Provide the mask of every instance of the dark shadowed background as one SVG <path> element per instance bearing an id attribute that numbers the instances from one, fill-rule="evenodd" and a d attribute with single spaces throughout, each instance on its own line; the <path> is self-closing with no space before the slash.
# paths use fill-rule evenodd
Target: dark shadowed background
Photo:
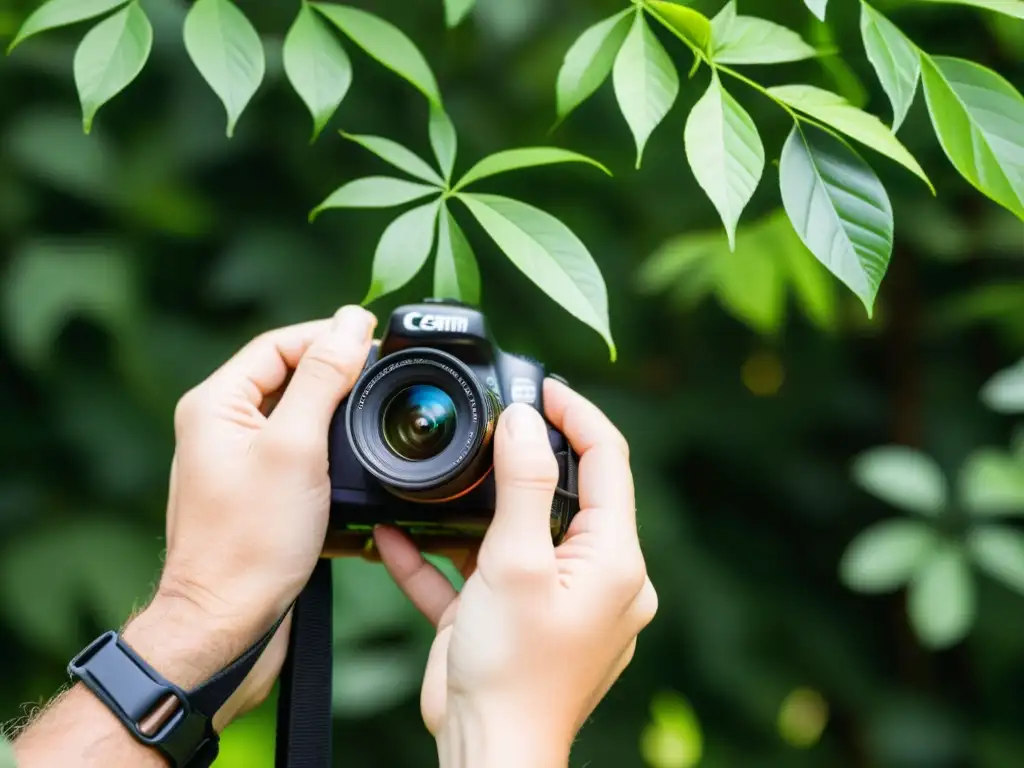
<path id="1" fill-rule="evenodd" d="M 904 514 L 861 490 L 850 476 L 854 456 L 877 445 L 904 444 L 931 454 L 951 478 L 979 446 L 1010 446 L 1015 421 L 986 407 L 978 393 L 990 376 L 1024 356 L 1024 226 L 973 190 L 952 169 L 934 138 L 920 94 L 900 135 L 940 190 L 937 199 L 899 166 L 871 156 L 895 203 L 896 248 L 874 319 L 834 280 L 811 313 L 783 294 L 771 238 L 733 257 L 703 297 L 689 273 L 672 289 L 651 291 L 647 258 L 679 236 L 722 228 L 686 164 L 682 140 L 685 113 L 706 88 L 706 73 L 687 85 L 635 172 L 633 144 L 608 83 L 552 136 L 555 77 L 565 51 L 582 29 L 621 8 L 619 0 L 482 0 L 466 24 L 446 32 L 440 0 L 360 2 L 409 32 L 436 71 L 460 137 L 459 170 L 494 150 L 548 142 L 590 154 L 615 171 L 612 180 L 583 165 L 531 170 L 487 181 L 487 191 L 511 194 L 560 216 L 586 242 L 606 277 L 619 360 L 611 365 L 601 338 L 565 313 L 516 271 L 458 205 L 454 207 L 482 263 L 484 307 L 501 346 L 539 357 L 607 409 L 631 441 L 642 536 L 662 605 L 631 666 L 579 737 L 572 764 L 596 768 L 1013 767 L 1024 764 L 1024 597 L 979 573 L 975 625 L 963 643 L 931 651 L 910 628 L 902 594 L 858 595 L 839 579 L 839 558 L 856 534 L 878 519 Z M 102 111 L 90 136 L 83 135 L 70 66 L 82 27 L 33 38 L 0 64 L 0 311 L 0 399 L 0 721 L 15 718 L 63 684 L 67 659 L 97 632 L 119 624 L 148 595 L 158 569 L 175 400 L 250 337 L 270 327 L 324 315 L 365 295 L 373 249 L 389 212 L 331 211 L 308 225 L 307 212 L 343 181 L 385 170 L 379 160 L 339 137 L 336 129 L 387 136 L 428 155 L 425 101 L 350 44 L 355 84 L 322 138 L 309 146 L 310 117 L 282 77 L 280 43 L 298 5 L 293 0 L 239 1 L 268 43 L 268 77 L 231 140 L 224 137 L 224 110 L 187 59 L 180 35 L 184 2 L 142 0 L 155 26 L 154 56 L 135 84 Z M 374 564 L 344 562 L 337 565 L 336 764 L 353 767 L 433 765 L 433 744 L 420 723 L 417 693 L 431 632 Z M 928 52 L 970 57 L 1024 86 L 1024 22 L 957 6 L 877 4 Z M 770 85 L 799 78 L 858 98 L 889 123 L 889 106 L 863 54 L 854 0 L 834 0 L 828 20 L 849 70 L 831 58 L 760 71 Z M 779 205 L 776 161 L 791 123 L 771 103 L 737 85 L 731 89 L 762 129 L 769 165 L 745 223 L 773 215 Z M 272 766 L 272 702 L 228 730 L 220 765 L 231 768 Z M 743 11 L 784 23 L 820 43 L 827 38 L 799 0 L 745 0 Z M 429 268 L 408 288 L 372 306 L 379 316 L 431 292 Z M 0 38 L 8 40 L 35 2 L 2 0 Z M 662 36 L 684 74 L 691 56 Z"/>

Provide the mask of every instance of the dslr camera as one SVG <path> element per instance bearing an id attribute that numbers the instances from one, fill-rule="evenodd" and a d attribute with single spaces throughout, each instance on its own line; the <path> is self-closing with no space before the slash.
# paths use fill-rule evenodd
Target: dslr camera
<path id="1" fill-rule="evenodd" d="M 455 300 L 429 300 L 397 308 L 386 322 L 381 339 L 373 345 L 361 375 L 333 418 L 329 438 L 331 497 L 330 521 L 324 556 L 341 555 L 370 547 L 374 525 L 385 523 L 401 528 L 424 549 L 456 548 L 483 536 L 494 512 L 493 435 L 500 412 L 511 403 L 525 403 L 543 413 L 542 394 L 545 368 L 537 361 L 501 350 L 490 336 L 484 314 Z M 551 508 L 550 525 L 553 540 L 560 541 L 577 509 L 576 458 L 563 434 L 549 425 L 549 442 L 557 460 L 560 477 Z"/>

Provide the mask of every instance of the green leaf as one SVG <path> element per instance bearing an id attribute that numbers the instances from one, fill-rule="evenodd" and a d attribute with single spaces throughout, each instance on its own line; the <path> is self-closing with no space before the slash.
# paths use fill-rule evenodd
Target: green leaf
<path id="1" fill-rule="evenodd" d="M 424 94 L 433 103 L 441 107 L 442 99 L 434 74 L 420 51 L 404 32 L 378 16 L 353 7 L 328 3 L 312 3 L 313 7 L 321 13 L 374 59 L 406 80 Z"/>
<path id="2" fill-rule="evenodd" d="M 14 255 L 8 266 L 3 295 L 6 330 L 15 354 L 29 365 L 37 367 L 44 364 L 53 344 L 69 320 L 77 316 L 87 317 L 116 336 L 127 332 L 139 310 L 136 301 L 137 288 L 131 266 L 133 260 L 128 254 L 98 244 L 41 241 L 28 244 Z"/>
<path id="3" fill-rule="evenodd" d="M 243 12 L 231 0 L 196 0 L 185 19 L 184 28 L 184 41 L 189 56 L 200 73 L 222 102 L 227 112 L 227 137 L 233 136 L 237 121 L 262 82 L 265 72 L 265 61 L 262 43 L 258 34 Z"/>
<path id="4" fill-rule="evenodd" d="M 137 2 L 132 2 L 128 6 L 94 26 L 83 38 L 76 51 L 74 62 L 74 75 L 83 113 L 83 130 L 90 133 L 94 117 L 101 107 L 119 93 L 138 76 L 147 61 L 152 47 L 153 31 L 149 20 Z"/>
<path id="5" fill-rule="evenodd" d="M 454 126 L 444 109 L 431 103 L 428 128 L 431 146 L 445 180 L 450 181 L 457 153 L 457 134 Z"/>
<path id="6" fill-rule="evenodd" d="M 784 207 L 802 241 L 821 263 L 861 299 L 870 317 L 877 292 L 888 266 L 893 246 L 894 224 L 891 203 L 879 179 L 859 155 L 843 141 L 829 133 L 809 125 L 798 126 L 793 129 L 783 150 L 780 169 L 780 184 Z"/>
<path id="7" fill-rule="evenodd" d="M 403 287 L 413 279 L 423 266 L 433 249 L 436 223 L 441 202 L 437 200 L 403 213 L 386 228 L 378 244 L 374 257 L 370 287 L 362 303 L 366 305 L 386 294 L 393 292 Z"/>
<path id="8" fill-rule="evenodd" d="M 706 51 L 711 41 L 712 31 L 710 20 L 700 12 L 686 6 L 673 2 L 667 2 L 663 0 L 648 0 L 646 6 L 664 26 L 674 33 L 683 37 L 702 51 Z"/>
<path id="9" fill-rule="evenodd" d="M 712 59 L 718 64 L 771 64 L 797 61 L 816 57 L 819 53 L 802 39 L 799 34 L 785 27 L 760 18 L 738 15 L 735 6 L 735 0 L 731 1 L 712 21 Z"/>
<path id="10" fill-rule="evenodd" d="M 983 448 L 977 450 L 970 455 L 962 468 L 960 478 L 960 493 L 964 505 L 973 515 L 986 516 L 1024 513 L 1024 464 L 1011 454 L 999 449 Z"/>
<path id="11" fill-rule="evenodd" d="M 726 90 L 714 72 L 709 88 L 693 109 L 687 121 L 684 136 L 686 153 L 691 168 L 698 182 L 713 203 L 724 223 L 731 248 L 735 249 L 735 231 L 743 210 L 750 200 L 760 181 L 764 167 L 764 149 L 757 128 L 750 116 Z"/>
<path id="12" fill-rule="evenodd" d="M 589 164 L 612 176 L 611 171 L 597 161 L 576 152 L 553 147 L 526 147 L 500 151 L 485 158 L 476 164 L 459 180 L 453 189 L 458 190 L 487 177 L 515 170 L 554 164 L 575 162 Z"/>
<path id="13" fill-rule="evenodd" d="M 439 220 L 438 248 L 435 262 L 434 285 L 434 295 L 438 298 L 451 298 L 473 305 L 479 305 L 481 281 L 479 269 L 475 255 L 467 239 L 446 205 L 442 205 Z"/>
<path id="14" fill-rule="evenodd" d="M 921 61 L 916 46 L 890 21 L 866 2 L 862 2 L 860 19 L 861 33 L 867 55 L 892 105 L 894 114 L 892 129 L 894 134 L 902 124 L 913 102 L 921 72 Z"/>
<path id="15" fill-rule="evenodd" d="M 919 521 L 906 519 L 895 519 L 879 522 L 862 531 L 846 548 L 839 565 L 840 578 L 845 585 L 853 590 L 866 593 L 888 592 L 905 586 L 925 557 L 929 555 L 938 542 L 937 535 L 928 525 Z"/>
<path id="16" fill-rule="evenodd" d="M 445 0 L 445 9 L 446 23 L 449 28 L 453 28 L 459 25 L 473 8 L 477 0 Z"/>
<path id="17" fill-rule="evenodd" d="M 934 193 L 934 188 L 924 171 L 905 147 L 878 118 L 855 107 L 837 94 L 808 85 L 789 85 L 769 88 L 769 93 L 774 97 L 877 151 L 902 165 L 923 180 Z"/>
<path id="18" fill-rule="evenodd" d="M 828 0 L 804 0 L 805 3 L 814 15 L 821 21 L 825 21 L 827 5 Z"/>
<path id="19" fill-rule="evenodd" d="M 341 131 L 341 135 L 347 139 L 359 144 L 390 164 L 418 178 L 431 183 L 439 187 L 444 187 L 445 183 L 444 179 L 421 158 L 403 146 L 389 139 L 374 136 L 362 135 L 353 135 Z"/>
<path id="20" fill-rule="evenodd" d="M 400 178 L 374 176 L 354 180 L 345 184 L 333 192 L 308 215 L 311 222 L 324 210 L 343 208 L 384 208 L 402 205 L 432 194 L 437 196 L 440 190 L 435 187 L 408 181 Z"/>
<path id="21" fill-rule="evenodd" d="M 1019 414 L 1024 413 L 1024 358 L 1015 365 L 999 372 L 986 383 L 981 392 L 981 399 L 987 406 L 993 410 L 1005 413 Z"/>
<path id="22" fill-rule="evenodd" d="M 727 241 L 716 256 L 715 273 L 715 292 L 718 301 L 728 312 L 760 333 L 768 335 L 777 333 L 781 327 L 785 314 L 785 275 L 778 254 L 766 249 L 752 248 L 738 238 L 735 247 Z"/>
<path id="23" fill-rule="evenodd" d="M 983 193 L 1024 220 L 1024 132 L 1020 127 L 1024 122 L 1024 97 L 1006 80 L 996 73 L 973 62 L 947 57 L 930 57 L 922 55 L 922 73 L 928 109 L 939 141 L 950 160 L 963 177 Z"/>
<path id="24" fill-rule="evenodd" d="M 500 196 L 462 193 L 458 195 L 498 246 L 514 264 L 545 293 L 574 316 L 600 333 L 608 345 L 612 361 L 616 359 L 616 350 L 609 326 L 607 291 L 603 276 L 586 247 L 562 222 L 549 214 L 525 203 Z"/>
<path id="25" fill-rule="evenodd" d="M 349 90 L 352 80 L 352 67 L 350 59 L 334 35 L 319 17 L 304 2 L 285 38 L 283 49 L 283 64 L 286 75 L 293 88 L 308 108 L 313 119 L 312 141 L 317 138 L 331 118 Z"/>
<path id="26" fill-rule="evenodd" d="M 418 654 L 405 647 L 397 648 L 386 646 L 382 648 L 348 648 L 339 652 L 334 664 L 332 685 L 333 711 L 338 715 L 354 720 L 367 718 L 372 715 L 390 710 L 400 705 L 418 688 L 422 675 L 421 663 Z"/>
<path id="27" fill-rule="evenodd" d="M 976 611 L 975 587 L 964 552 L 952 543 L 937 547 L 921 566 L 909 585 L 907 600 L 908 615 L 912 626 L 924 645 L 933 649 L 943 649 L 954 645 L 965 637 L 973 624 Z"/>
<path id="28" fill-rule="evenodd" d="M 1024 19 L 1024 0 L 918 0 L 921 2 L 928 2 L 936 4 L 953 4 L 971 6 L 981 9 L 993 11 L 1004 14 L 1019 19 Z"/>
<path id="29" fill-rule="evenodd" d="M 677 98 L 679 90 L 679 78 L 675 67 L 664 48 L 650 29 L 642 14 L 637 12 L 630 30 L 616 57 L 613 68 L 613 84 L 620 109 L 634 137 L 637 150 L 636 168 L 640 167 L 645 146 L 652 132 L 661 122 Z"/>
<path id="30" fill-rule="evenodd" d="M 595 24 L 583 32 L 566 53 L 558 75 L 556 87 L 557 113 L 559 120 L 563 119 L 581 103 L 591 96 L 610 74 L 616 56 L 629 30 L 632 9 L 628 8 Z"/>
<path id="31" fill-rule="evenodd" d="M 908 447 L 894 445 L 871 449 L 859 455 L 854 462 L 852 469 L 853 478 L 863 489 L 880 499 L 902 509 L 933 517 L 939 514 L 948 503 L 948 493 L 946 481 L 939 466 L 927 455 Z"/>
<path id="32" fill-rule="evenodd" d="M 807 249 L 794 230 L 783 210 L 774 218 L 777 222 L 769 247 L 773 247 L 785 262 L 790 281 L 798 302 L 809 320 L 824 330 L 830 330 L 836 327 L 838 311 L 837 294 L 834 283 L 823 266 Z"/>
<path id="33" fill-rule="evenodd" d="M 25 21 L 18 30 L 15 37 L 8 47 L 8 55 L 18 45 L 26 39 L 41 32 L 73 24 L 103 15 L 126 4 L 127 0 L 49 0 L 34 11 Z"/>
<path id="34" fill-rule="evenodd" d="M 1008 526 L 986 525 L 970 531 L 967 537 L 967 549 L 976 565 L 992 577 L 1019 593 L 1024 594 L 1024 534 Z"/>

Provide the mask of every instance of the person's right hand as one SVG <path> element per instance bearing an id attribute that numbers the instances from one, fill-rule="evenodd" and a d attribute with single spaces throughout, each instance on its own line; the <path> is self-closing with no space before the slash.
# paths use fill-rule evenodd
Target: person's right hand
<path id="1" fill-rule="evenodd" d="M 553 546 L 548 519 L 559 472 L 539 412 L 525 405 L 513 405 L 501 415 L 495 437 L 496 511 L 478 554 L 477 562 L 460 595 L 403 534 L 392 528 L 378 528 L 375 539 L 382 561 L 403 591 L 438 629 L 426 668 L 421 701 L 424 722 L 437 739 L 442 768 L 565 767 L 574 736 L 633 657 L 637 635 L 655 617 L 658 597 L 647 575 L 636 527 L 633 483 L 625 438 L 595 406 L 564 385 L 548 379 L 543 396 L 548 419 L 565 434 L 579 456 L 580 510 L 561 545 Z"/>

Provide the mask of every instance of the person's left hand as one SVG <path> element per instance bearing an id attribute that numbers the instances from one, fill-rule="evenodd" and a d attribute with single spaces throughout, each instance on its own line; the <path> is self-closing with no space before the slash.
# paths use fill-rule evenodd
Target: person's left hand
<path id="1" fill-rule="evenodd" d="M 182 398 L 175 412 L 176 450 L 172 466 L 167 521 L 167 557 L 154 602 L 176 614 L 183 610 L 213 631 L 206 634 L 213 646 L 195 677 L 206 679 L 257 640 L 291 605 L 311 575 L 323 547 L 329 514 L 328 435 L 332 416 L 362 370 L 369 351 L 376 319 L 358 306 L 346 306 L 330 320 L 312 322 L 272 331 L 255 339 L 216 372 Z M 285 658 L 288 625 L 286 621 L 243 687 L 218 716 L 219 726 L 267 696 Z"/>

